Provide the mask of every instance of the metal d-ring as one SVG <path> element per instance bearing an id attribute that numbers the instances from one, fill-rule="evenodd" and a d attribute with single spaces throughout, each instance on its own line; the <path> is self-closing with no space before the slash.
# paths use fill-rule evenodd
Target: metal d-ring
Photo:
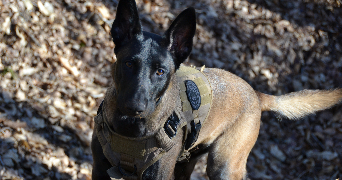
<path id="1" fill-rule="evenodd" d="M 125 170 L 121 168 L 120 162 L 119 161 L 118 168 L 120 172 L 123 176 L 135 176 L 133 175 L 137 172 L 137 168 L 135 164 L 134 166 L 134 172 L 130 174 L 127 174 Z"/>

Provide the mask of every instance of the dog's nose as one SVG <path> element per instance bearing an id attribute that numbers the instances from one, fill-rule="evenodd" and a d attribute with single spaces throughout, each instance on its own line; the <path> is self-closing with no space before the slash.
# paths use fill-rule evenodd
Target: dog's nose
<path id="1" fill-rule="evenodd" d="M 130 114 L 135 115 L 139 115 L 143 113 L 145 111 L 136 109 L 128 108 L 128 111 L 130 111 Z"/>
<path id="2" fill-rule="evenodd" d="M 127 115 L 131 115 L 134 116 L 142 114 L 146 109 L 146 105 L 142 103 L 137 103 L 139 104 L 133 104 L 135 105 L 130 104 L 126 104 L 125 108 Z"/>

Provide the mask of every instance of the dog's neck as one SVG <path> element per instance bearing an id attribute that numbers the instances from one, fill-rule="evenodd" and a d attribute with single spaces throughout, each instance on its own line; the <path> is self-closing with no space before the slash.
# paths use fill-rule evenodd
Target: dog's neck
<path id="1" fill-rule="evenodd" d="M 104 110 L 108 120 L 108 125 L 113 128 L 114 131 L 121 135 L 129 137 L 139 137 L 148 136 L 154 134 L 157 130 L 163 126 L 166 120 L 173 112 L 176 106 L 180 105 L 179 90 L 179 86 L 175 74 L 173 74 L 167 89 L 159 101 L 155 109 L 151 114 L 146 117 L 138 118 L 140 117 L 132 117 L 126 116 L 121 114 L 117 107 L 116 100 L 116 92 L 114 84 L 107 90 L 106 94 L 105 105 Z"/>

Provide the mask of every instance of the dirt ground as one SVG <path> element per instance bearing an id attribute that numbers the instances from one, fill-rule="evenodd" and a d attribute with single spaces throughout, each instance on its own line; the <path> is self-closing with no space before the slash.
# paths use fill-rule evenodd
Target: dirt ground
<path id="1" fill-rule="evenodd" d="M 107 88 L 111 83 L 110 64 L 116 60 L 113 50 L 114 46 L 109 33 L 116 12 L 117 0 L 96 1 L 92 0 L 0 0 L 0 179 L 78 179 L 87 180 L 91 178 L 92 160 L 91 152 L 89 147 L 94 125 L 93 118 Z M 190 5 L 197 9 L 197 30 L 194 42 L 194 49 L 187 63 L 191 65 L 222 68 L 236 74 L 245 80 L 258 91 L 277 95 L 305 89 L 328 89 L 342 87 L 342 0 L 149 0 L 137 0 L 144 30 L 162 34 L 181 11 Z M 291 121 L 268 112 L 263 113 L 259 138 L 249 157 L 247 167 L 249 178 L 253 180 L 282 179 L 292 180 L 296 179 L 315 180 L 336 179 L 342 177 L 342 105 L 338 105 L 330 109 L 296 121 Z M 192 180 L 206 180 L 204 157 L 197 165 Z"/>

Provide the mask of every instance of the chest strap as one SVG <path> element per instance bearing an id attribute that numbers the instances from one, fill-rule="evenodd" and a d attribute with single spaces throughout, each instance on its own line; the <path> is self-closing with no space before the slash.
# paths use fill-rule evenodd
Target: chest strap
<path id="1" fill-rule="evenodd" d="M 165 121 L 165 125 L 162 127 L 152 135 L 138 138 L 131 138 L 118 134 L 108 125 L 104 109 L 105 104 L 101 104 L 98 114 L 94 119 L 95 123 L 95 130 L 103 150 L 104 154 L 113 167 L 108 170 L 107 172 L 113 180 L 118 180 L 124 178 L 124 179 L 133 180 L 141 179 L 143 174 L 146 169 L 160 159 L 164 153 L 168 152 L 175 144 L 175 143 L 172 139 L 181 128 L 186 127 L 186 122 L 181 120 L 179 112 L 175 112 Z"/>

